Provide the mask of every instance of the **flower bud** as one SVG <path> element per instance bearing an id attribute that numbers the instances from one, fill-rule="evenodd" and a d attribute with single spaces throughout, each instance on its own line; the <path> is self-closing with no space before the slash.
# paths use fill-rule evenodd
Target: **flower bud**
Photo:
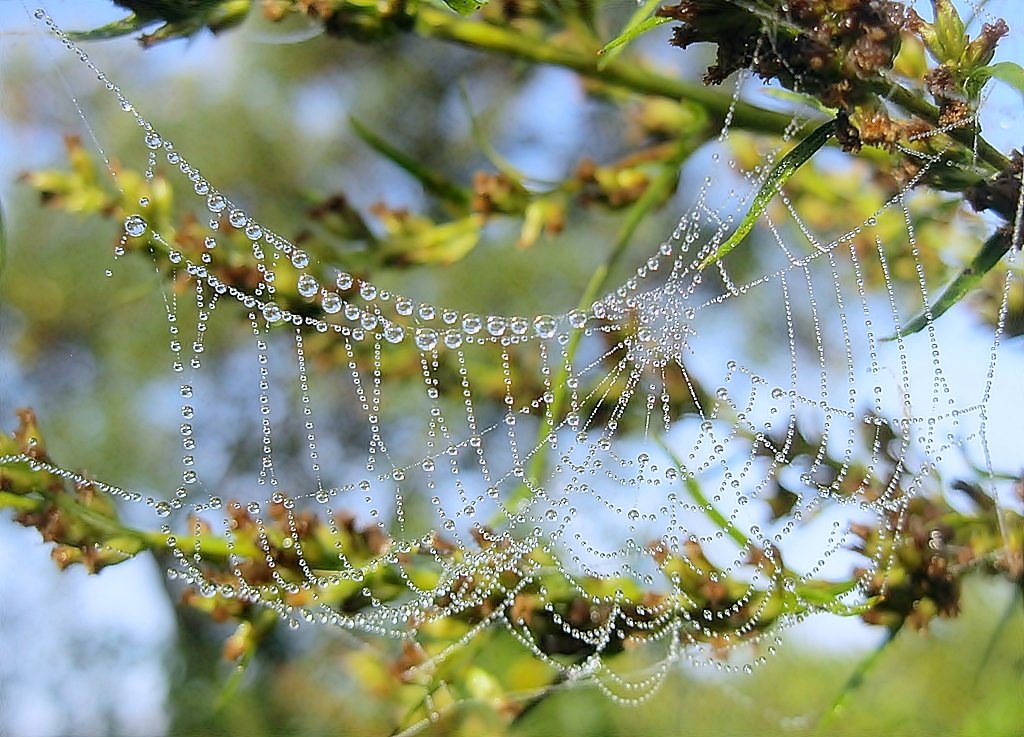
<path id="1" fill-rule="evenodd" d="M 994 56 L 996 48 L 1000 39 L 1009 33 L 1009 28 L 1004 20 L 1000 19 L 993 24 L 984 23 L 981 34 L 967 45 L 963 55 L 963 64 L 969 69 L 974 69 L 988 65 Z"/>
<path id="2" fill-rule="evenodd" d="M 940 62 L 950 61 L 955 62 L 961 58 L 967 43 L 964 24 L 951 0 L 932 0 L 935 18 L 933 25 L 936 49 L 932 51 Z"/>

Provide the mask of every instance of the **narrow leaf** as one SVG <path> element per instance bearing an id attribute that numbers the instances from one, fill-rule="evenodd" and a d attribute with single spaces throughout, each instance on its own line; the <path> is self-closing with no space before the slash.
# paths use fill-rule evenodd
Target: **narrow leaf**
<path id="1" fill-rule="evenodd" d="M 458 87 L 460 99 L 470 123 L 473 140 L 487 159 L 502 173 L 515 182 L 519 183 L 528 178 L 500 153 L 489 141 L 473 111 L 472 104 L 465 86 L 460 83 Z"/>
<path id="2" fill-rule="evenodd" d="M 597 67 L 602 68 L 622 52 L 628 44 L 644 33 L 651 29 L 673 20 L 666 16 L 651 16 L 662 0 L 648 0 L 635 11 L 620 34 L 597 52 L 603 56 Z"/>
<path id="3" fill-rule="evenodd" d="M 368 128 L 354 117 L 350 117 L 350 123 L 354 131 L 365 143 L 415 178 L 430 192 L 443 199 L 459 205 L 468 205 L 470 198 L 469 193 L 438 174 L 427 169 L 424 165 L 393 146 Z"/>
<path id="4" fill-rule="evenodd" d="M 626 29 L 624 32 L 604 46 L 598 53 L 602 55 L 606 55 L 610 52 L 626 45 L 642 34 L 651 29 L 672 21 L 672 18 L 661 16 L 653 16 L 645 19 L 633 26 Z"/>
<path id="5" fill-rule="evenodd" d="M 131 34 L 143 28 L 146 24 L 133 13 L 125 18 L 112 22 L 99 28 L 87 31 L 72 31 L 67 34 L 74 41 L 90 40 L 102 40 L 116 38 Z M 155 21 L 149 20 L 150 25 Z"/>
<path id="6" fill-rule="evenodd" d="M 898 334 L 886 337 L 884 341 L 892 341 L 918 332 L 937 319 L 959 301 L 978 284 L 981 280 L 1000 260 L 1011 247 L 1011 238 L 1008 230 L 1000 229 L 987 240 L 969 265 L 965 267 L 945 290 L 933 306 L 928 308 L 909 322 Z"/>
<path id="7" fill-rule="evenodd" d="M 777 163 L 769 173 L 753 201 L 750 209 L 732 235 L 698 265 L 698 270 L 702 270 L 725 256 L 744 240 L 773 199 L 796 171 L 835 134 L 835 120 L 830 120 L 817 128 Z"/>

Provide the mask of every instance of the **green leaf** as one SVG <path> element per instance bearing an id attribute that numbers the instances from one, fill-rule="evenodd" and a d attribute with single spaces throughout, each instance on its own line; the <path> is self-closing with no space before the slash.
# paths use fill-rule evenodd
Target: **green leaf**
<path id="1" fill-rule="evenodd" d="M 769 173 L 753 201 L 750 209 L 732 235 L 700 263 L 697 269 L 702 270 L 725 256 L 744 240 L 773 199 L 796 171 L 816 152 L 825 145 L 835 132 L 835 120 L 830 120 L 817 128 L 777 163 Z"/>
<path id="2" fill-rule="evenodd" d="M 350 116 L 350 123 L 354 131 L 366 144 L 414 177 L 430 192 L 443 199 L 464 206 L 469 204 L 470 196 L 467 191 L 428 169 L 422 164 L 390 144 L 355 118 Z"/>
<path id="3" fill-rule="evenodd" d="M 1024 69 L 1021 65 L 1014 62 L 1004 61 L 985 67 L 978 69 L 975 74 L 986 81 L 993 78 L 1003 82 L 1011 86 L 1024 96 Z"/>
<path id="4" fill-rule="evenodd" d="M 1000 229 L 988 239 L 968 266 L 963 269 L 945 290 L 934 305 L 927 308 L 912 320 L 897 334 L 884 338 L 885 341 L 891 341 L 917 333 L 946 312 L 976 286 L 981 280 L 1001 259 L 1011 247 L 1012 240 L 1008 230 Z"/>
<path id="5" fill-rule="evenodd" d="M 92 40 L 102 40 L 116 38 L 131 34 L 154 22 L 153 18 L 145 22 L 133 13 L 124 18 L 95 29 L 87 31 L 72 31 L 67 34 L 74 41 Z"/>
<path id="6" fill-rule="evenodd" d="M 497 170 L 515 182 L 519 183 L 528 178 L 516 168 L 492 145 L 484 132 L 480 123 L 473 111 L 472 104 L 465 86 L 460 83 L 458 87 L 459 97 L 470 123 L 473 140 L 487 159 L 494 165 Z"/>
<path id="7" fill-rule="evenodd" d="M 637 8 L 624 28 L 622 33 L 599 50 L 598 54 L 603 56 L 598 65 L 599 69 L 604 67 L 623 51 L 628 44 L 647 31 L 671 21 L 671 17 L 651 16 L 662 0 L 648 0 L 643 5 Z"/>
<path id="8" fill-rule="evenodd" d="M 827 606 L 834 603 L 841 597 L 853 590 L 857 584 L 857 580 L 834 582 L 815 580 L 812 580 L 796 584 L 796 593 L 804 602 L 816 606 Z"/>
<path id="9" fill-rule="evenodd" d="M 468 15 L 478 10 L 484 6 L 488 0 L 444 0 L 446 5 L 457 12 L 461 15 Z"/>

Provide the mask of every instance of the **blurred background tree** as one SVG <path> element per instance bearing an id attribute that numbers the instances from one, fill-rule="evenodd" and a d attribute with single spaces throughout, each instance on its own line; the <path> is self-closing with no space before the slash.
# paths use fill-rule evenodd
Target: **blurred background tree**
<path id="1" fill-rule="evenodd" d="M 207 177 L 317 257 L 383 286 L 457 309 L 505 315 L 563 312 L 627 278 L 675 223 L 711 164 L 704 152 L 731 113 L 730 155 L 753 166 L 777 143 L 795 104 L 837 120 L 834 143 L 859 157 L 803 164 L 785 193 L 824 235 L 865 219 L 916 173 L 895 143 L 926 150 L 915 126 L 950 125 L 952 167 L 938 169 L 911 204 L 921 258 L 931 275 L 951 275 L 995 232 L 996 260 L 1009 249 L 1020 171 L 999 150 L 975 143 L 971 108 L 989 76 L 1014 79 L 1012 71 L 987 72 L 1002 28 L 975 23 L 966 42 L 942 1 L 933 6 L 946 25 L 910 22 L 875 37 L 878 3 L 803 3 L 781 31 L 774 61 L 749 53 L 765 26 L 744 4 L 685 2 L 669 9 L 677 45 L 710 40 L 684 56 L 665 43 L 672 27 L 655 28 L 654 3 L 610 2 L 509 0 L 478 4 L 353 0 L 173 3 L 122 0 L 132 15 L 85 35 L 141 37 L 143 47 L 113 45 L 99 64 L 127 91 L 152 87 L 145 114 L 184 143 Z M 468 645 L 450 666 L 451 686 L 434 692 L 441 714 L 423 733 L 555 735 L 652 734 L 1017 734 L 1023 721 L 1020 509 L 1004 510 L 971 478 L 938 480 L 911 513 L 890 591 L 858 614 L 878 635 L 849 634 L 850 646 L 827 653 L 793 644 L 750 675 L 677 669 L 657 696 L 639 708 L 622 708 L 594 689 L 554 683 L 550 671 L 500 633 Z M 0 411 L 31 403 L 42 427 L 28 414 L 2 453 L 42 454 L 128 488 L 174 489 L 181 475 L 167 449 L 178 445 L 177 427 L 150 420 L 166 366 L 166 314 L 156 295 L 175 270 L 167 259 L 128 254 L 108 280 L 112 220 L 120 223 L 145 193 L 183 251 L 202 249 L 170 192 L 136 174 L 144 166 L 116 156 L 138 132 L 133 121 L 101 102 L 102 89 L 81 96 L 88 128 L 110 155 L 126 192 L 114 192 L 63 91 L 37 95 L 41 67 L 53 62 L 33 48 L 14 56 L 5 80 L 8 145 L 28 151 L 18 163 L 22 183 L 5 196 L 8 244 L 3 297 L 5 384 Z M 425 710 L 422 687 L 402 679 L 413 655 L 324 628 L 291 630 L 271 614 L 166 578 L 134 553 L 153 549 L 162 569 L 173 560 L 165 535 L 126 533 L 147 523 L 128 507 L 115 514 L 100 491 L 72 487 L 18 462 L 0 472 L 0 502 L 27 531 L 3 527 L 8 568 L 41 551 L 13 550 L 44 539 L 68 577 L 85 568 L 106 577 L 131 564 L 173 604 L 173 632 L 142 658 L 158 663 L 165 699 L 132 724 L 117 714 L 129 690 L 86 694 L 63 720 L 43 715 L 68 698 L 75 678 L 122 668 L 134 655 L 90 628 L 70 653 L 57 649 L 50 664 L 6 666 L 0 685 L 0 728 L 19 733 L 391 734 L 415 723 Z M 260 461 L 245 441 L 245 400 L 234 385 L 242 336 L 224 322 L 213 324 L 206 393 L 218 396 L 223 498 L 241 497 L 231 478 Z M 814 13 L 868 32 L 829 39 L 830 53 L 868 66 L 807 65 L 823 73 L 794 96 L 784 70 L 810 58 L 804 28 Z M 729 90 L 709 90 L 696 80 L 711 63 L 710 82 L 746 66 L 775 81 L 772 95 L 754 91 L 734 108 Z M 1002 282 L 994 272 L 977 284 L 969 302 L 981 322 L 996 323 Z M 344 439 L 347 396 L 316 398 Z M 910 97 L 875 87 L 873 73 L 894 65 Z M 327 369 L 344 357 L 311 335 L 310 355 Z M 889 255 L 897 279 L 914 279 L 915 259 L 898 250 Z M 55 672 L 51 694 L 25 692 L 24 679 L 45 683 L 40 671 Z M 1019 289 L 1011 297 L 1007 333 L 1021 332 Z M 778 518 L 787 515 L 787 490 L 780 486 L 767 501 Z M 883 530 L 863 529 L 863 550 L 885 544 Z M 437 637 L 458 640 L 470 622 L 462 620 Z M 380 544 L 354 525 L 352 546 Z M 881 227 L 902 228 L 902 212 L 886 212 Z M 818 439 L 808 436 L 792 457 L 812 455 Z M 760 272 L 757 248 L 737 268 Z M 249 277 L 241 260 L 230 272 L 240 285 Z M 491 399 L 502 400 L 501 376 L 494 374 Z M 884 289 L 882 274 L 867 274 L 871 289 Z M 778 2 L 751 5 L 776 14 Z M 54 143 L 73 130 L 62 154 Z M 882 642 L 866 656 L 864 641 Z"/>

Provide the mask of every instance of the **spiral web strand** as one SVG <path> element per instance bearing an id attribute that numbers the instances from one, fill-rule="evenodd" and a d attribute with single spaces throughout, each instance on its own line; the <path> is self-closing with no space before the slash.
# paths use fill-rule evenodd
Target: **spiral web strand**
<path id="1" fill-rule="evenodd" d="M 773 152 L 751 174 L 722 159 L 731 132 L 725 127 L 713 160 L 738 189 L 723 197 L 717 179 L 682 183 L 695 194 L 674 231 L 626 282 L 581 311 L 534 316 L 472 314 L 416 301 L 318 262 L 216 188 L 42 12 L 37 17 L 88 65 L 137 125 L 151 180 L 158 170 L 175 176 L 204 226 L 206 251 L 193 260 L 146 221 L 146 202 L 125 220 L 121 246 L 145 237 L 189 288 L 165 293 L 173 373 L 180 393 L 181 485 L 164 498 L 101 484 L 106 490 L 151 509 L 165 533 L 198 539 L 200 520 L 233 542 L 241 521 L 256 528 L 267 579 L 257 584 L 229 548 L 228 566 L 209 567 L 198 547 L 177 547 L 169 575 L 212 593 L 263 603 L 291 623 L 316 622 L 407 643 L 419 655 L 409 674 L 427 683 L 452 654 L 489 630 L 502 629 L 568 681 L 589 679 L 616 700 L 639 702 L 653 695 L 675 662 L 735 669 L 715 655 L 724 647 L 765 641 L 759 652 L 775 653 L 779 631 L 819 611 L 850 612 L 865 604 L 867 581 L 890 562 L 880 552 L 843 596 L 824 605 L 809 584 L 849 569 L 850 523 L 874 523 L 898 535 L 900 514 L 946 458 L 983 443 L 1012 272 L 1007 269 L 1000 318 L 987 351 L 967 378 L 946 368 L 955 349 L 930 317 L 925 331 L 904 336 L 905 319 L 932 303 L 933 279 L 917 244 L 910 182 L 867 219 L 835 238 L 822 239 L 783 193 L 762 221 L 767 230 L 752 268 L 749 242 L 706 268 L 699 267 L 730 234 L 780 152 Z M 247 314 L 252 334 L 242 381 L 254 408 L 248 432 L 260 461 L 229 505 L 207 479 L 203 440 L 217 427 L 200 385 L 209 326 L 222 312 Z M 244 232 L 260 282 L 246 292 L 222 280 L 220 239 Z M 333 541 L 357 531 L 379 543 L 356 559 L 338 543 L 312 556 L 301 531 L 311 513 L 328 522 Z M 715 607 L 694 599 L 684 583 L 688 576 L 746 581 L 748 588 Z M 659 652 L 652 667 L 620 674 L 603 657 L 642 643 Z M 326 429 L 338 423 L 317 409 L 325 394 L 342 395 L 353 417 L 344 445 Z M 458 641 L 439 649 L 428 642 L 435 624 L 460 616 L 475 622 Z M 769 521 L 758 504 L 780 486 L 796 496 L 788 515 Z M 553 579 L 601 616 L 585 618 L 554 604 Z M 914 278 L 896 278 L 889 262 L 894 252 L 910 253 Z M 287 549 L 303 573 L 299 580 L 278 572 L 278 551 Z M 383 575 L 400 591 L 385 601 L 365 581 Z M 763 591 L 779 586 L 790 601 L 780 618 Z M 368 603 L 353 614 L 335 603 L 357 591 Z M 316 367 L 311 356 L 329 349 L 337 360 L 333 370 Z M 895 236 L 878 221 L 894 212 L 905 224 Z M 870 272 L 886 285 L 882 299 L 865 286 Z M 919 155 L 921 178 L 944 159 Z M 524 613 L 525 601 L 545 619 L 541 629 Z M 784 563 L 797 548 L 805 562 L 797 569 Z M 33 461 L 35 465 L 83 482 L 76 474 Z M 759 341 L 784 350 L 769 359 Z M 280 293 L 297 291 L 302 309 Z M 760 654 L 741 667 L 748 670 L 765 660 Z M 653 593 L 639 604 L 631 590 Z M 769 635 L 759 625 L 779 617 Z M 805 121 L 793 118 L 791 136 Z"/>

